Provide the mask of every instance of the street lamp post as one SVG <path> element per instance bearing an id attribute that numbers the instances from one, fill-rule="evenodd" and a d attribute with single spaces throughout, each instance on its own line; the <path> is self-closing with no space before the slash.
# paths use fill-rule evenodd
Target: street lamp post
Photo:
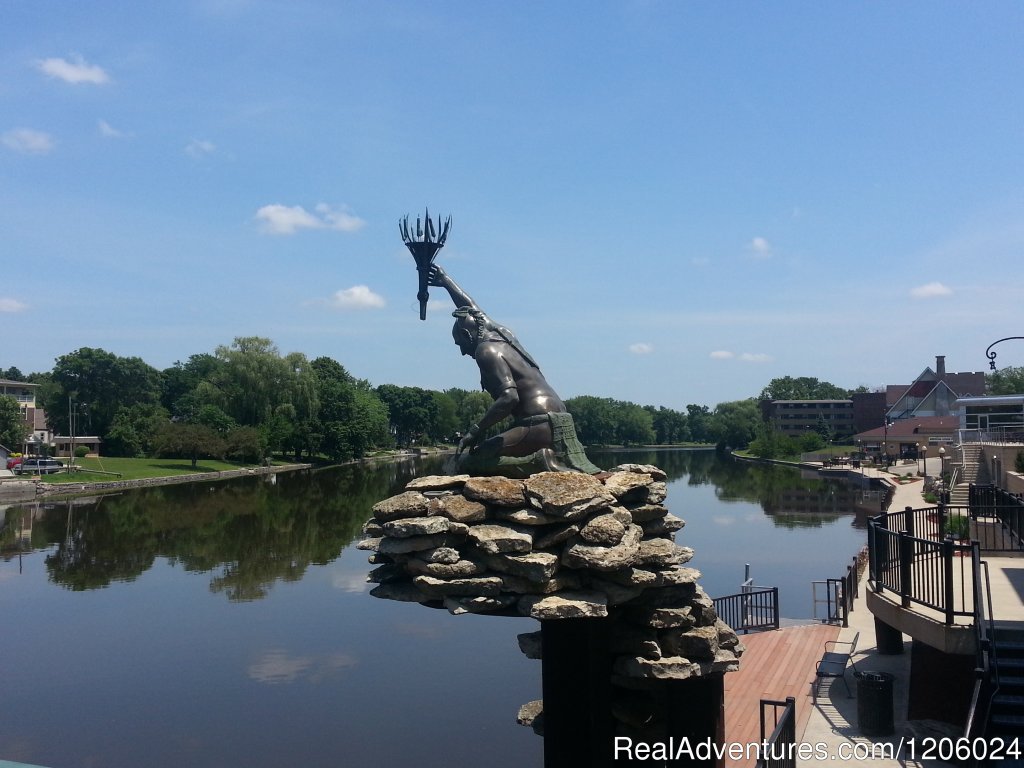
<path id="1" fill-rule="evenodd" d="M 920 464 L 921 451 L 922 447 L 920 443 L 916 445 L 917 453 L 916 457 L 915 458 L 915 463 L 919 465 L 921 465 Z"/>
<path id="2" fill-rule="evenodd" d="M 922 476 L 926 481 L 928 476 L 927 469 L 927 453 L 928 449 L 927 445 L 922 445 L 922 468 L 923 466 Z"/>

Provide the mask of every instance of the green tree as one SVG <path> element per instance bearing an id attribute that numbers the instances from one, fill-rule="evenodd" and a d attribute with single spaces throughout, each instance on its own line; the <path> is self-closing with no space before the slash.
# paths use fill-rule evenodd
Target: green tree
<path id="1" fill-rule="evenodd" d="M 226 434 L 225 441 L 226 456 L 238 461 L 252 463 L 261 463 L 266 455 L 267 447 L 259 430 L 253 427 L 235 427 Z"/>
<path id="2" fill-rule="evenodd" d="M 712 416 L 710 410 L 707 406 L 694 404 L 689 404 L 686 406 L 687 412 L 687 423 L 689 427 L 692 441 L 703 443 L 710 443 L 715 441 L 711 426 Z"/>
<path id="3" fill-rule="evenodd" d="M 376 393 L 387 407 L 391 429 L 397 445 L 408 446 L 420 441 L 433 430 L 437 417 L 437 403 L 429 391 L 415 387 L 405 387 L 389 384 L 377 386 Z"/>
<path id="4" fill-rule="evenodd" d="M 989 395 L 1005 395 L 1024 394 L 1024 367 L 1008 367 L 993 372 L 986 375 L 986 388 Z"/>
<path id="5" fill-rule="evenodd" d="M 469 391 L 458 388 L 445 390 L 446 395 L 452 400 L 455 405 L 458 432 L 463 433 L 467 432 L 471 426 L 478 423 L 492 403 L 492 398 L 484 391 Z"/>
<path id="6" fill-rule="evenodd" d="M 849 391 L 828 382 L 824 382 L 812 377 L 797 377 L 785 376 L 772 379 L 762 391 L 758 399 L 766 400 L 845 399 L 849 397 Z"/>
<path id="7" fill-rule="evenodd" d="M 686 414 L 663 406 L 656 408 L 652 406 L 645 406 L 645 410 L 651 414 L 653 427 L 655 432 L 655 442 L 660 445 L 669 445 L 690 441 L 690 434 Z"/>
<path id="8" fill-rule="evenodd" d="M 204 353 L 191 355 L 185 363 L 178 361 L 173 366 L 162 371 L 161 404 L 170 412 L 178 416 L 177 409 L 178 402 L 187 395 L 194 393 L 201 383 L 213 381 L 225 361 L 211 354 Z M 209 399 L 201 399 L 202 403 L 210 402 Z"/>
<path id="9" fill-rule="evenodd" d="M 454 400 L 445 393 L 437 391 L 431 391 L 431 396 L 434 402 L 434 410 L 435 416 L 428 434 L 432 440 L 439 442 L 444 441 L 452 441 L 459 428 L 459 421 Z"/>
<path id="10" fill-rule="evenodd" d="M 83 347 L 76 351 L 58 358 L 52 373 L 52 381 L 58 385 L 56 389 L 47 389 L 44 403 L 51 426 L 57 431 L 69 435 L 69 398 L 72 402 L 78 416 L 86 426 L 75 428 L 80 435 L 86 430 L 106 438 L 119 408 L 137 405 L 155 405 L 159 403 L 161 392 L 161 373 L 138 357 L 120 357 L 103 349 Z"/>
<path id="11" fill-rule="evenodd" d="M 15 366 L 8 367 L 10 368 L 0 370 L 0 379 L 5 379 L 11 381 L 15 381 L 22 382 L 26 381 L 23 373 Z"/>
<path id="12" fill-rule="evenodd" d="M 582 443 L 589 445 L 610 445 L 615 443 L 615 420 L 613 410 L 613 400 L 606 398 L 584 395 L 571 398 L 566 401 L 566 407 L 573 417 L 577 434 Z"/>
<path id="13" fill-rule="evenodd" d="M 141 457 L 150 453 L 153 447 L 155 438 L 160 429 L 169 422 L 169 413 L 159 404 L 148 403 L 123 406 L 118 410 L 104 440 L 103 447 L 104 454 L 114 456 Z"/>
<path id="14" fill-rule="evenodd" d="M 13 396 L 0 396 L 0 445 L 3 445 L 13 451 L 21 451 L 25 439 L 31 430 L 24 422 L 20 406 Z"/>
<path id="15" fill-rule="evenodd" d="M 762 421 L 758 401 L 752 399 L 724 402 L 717 405 L 712 417 L 712 432 L 716 445 L 719 449 L 732 448 L 745 448 L 757 435 L 759 426 Z"/>
<path id="16" fill-rule="evenodd" d="M 167 423 L 161 427 L 154 439 L 154 451 L 160 458 L 189 458 L 193 469 L 197 468 L 198 458 L 222 458 L 227 448 L 225 441 L 213 430 L 205 426 L 193 424 Z"/>
<path id="17" fill-rule="evenodd" d="M 309 364 L 315 375 L 320 408 L 318 416 L 322 440 L 320 449 L 331 461 L 343 461 L 354 458 L 361 458 L 372 448 L 390 445 L 388 410 L 367 382 L 354 379 L 340 363 L 328 357 L 318 357 Z"/>

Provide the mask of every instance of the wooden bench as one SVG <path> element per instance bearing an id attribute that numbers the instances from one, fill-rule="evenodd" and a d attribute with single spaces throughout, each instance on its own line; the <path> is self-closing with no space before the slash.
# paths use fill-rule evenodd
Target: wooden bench
<path id="1" fill-rule="evenodd" d="M 813 701 L 816 701 L 819 686 L 823 678 L 841 678 L 849 696 L 853 696 L 845 677 L 846 670 L 848 665 L 853 666 L 855 677 L 859 674 L 851 658 L 855 652 L 859 636 L 859 631 L 851 641 L 826 641 L 824 653 L 821 658 L 816 664 L 816 676 L 814 687 Z"/>

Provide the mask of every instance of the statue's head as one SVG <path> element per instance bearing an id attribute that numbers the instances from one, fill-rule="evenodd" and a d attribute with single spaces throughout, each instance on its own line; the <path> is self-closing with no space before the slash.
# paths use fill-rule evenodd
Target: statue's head
<path id="1" fill-rule="evenodd" d="M 453 338 L 463 355 L 473 356 L 482 336 L 486 322 L 486 317 L 482 312 L 466 307 L 461 307 L 451 314 L 456 318 L 452 331 Z"/>

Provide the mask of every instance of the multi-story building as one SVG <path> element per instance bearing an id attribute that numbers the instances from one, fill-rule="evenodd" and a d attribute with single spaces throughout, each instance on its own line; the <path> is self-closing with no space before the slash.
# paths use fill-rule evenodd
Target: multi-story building
<path id="1" fill-rule="evenodd" d="M 854 407 L 851 399 L 837 400 L 784 400 L 762 401 L 762 417 L 771 423 L 774 429 L 790 437 L 798 437 L 810 431 L 826 431 L 835 439 L 846 439 L 854 433 Z"/>

